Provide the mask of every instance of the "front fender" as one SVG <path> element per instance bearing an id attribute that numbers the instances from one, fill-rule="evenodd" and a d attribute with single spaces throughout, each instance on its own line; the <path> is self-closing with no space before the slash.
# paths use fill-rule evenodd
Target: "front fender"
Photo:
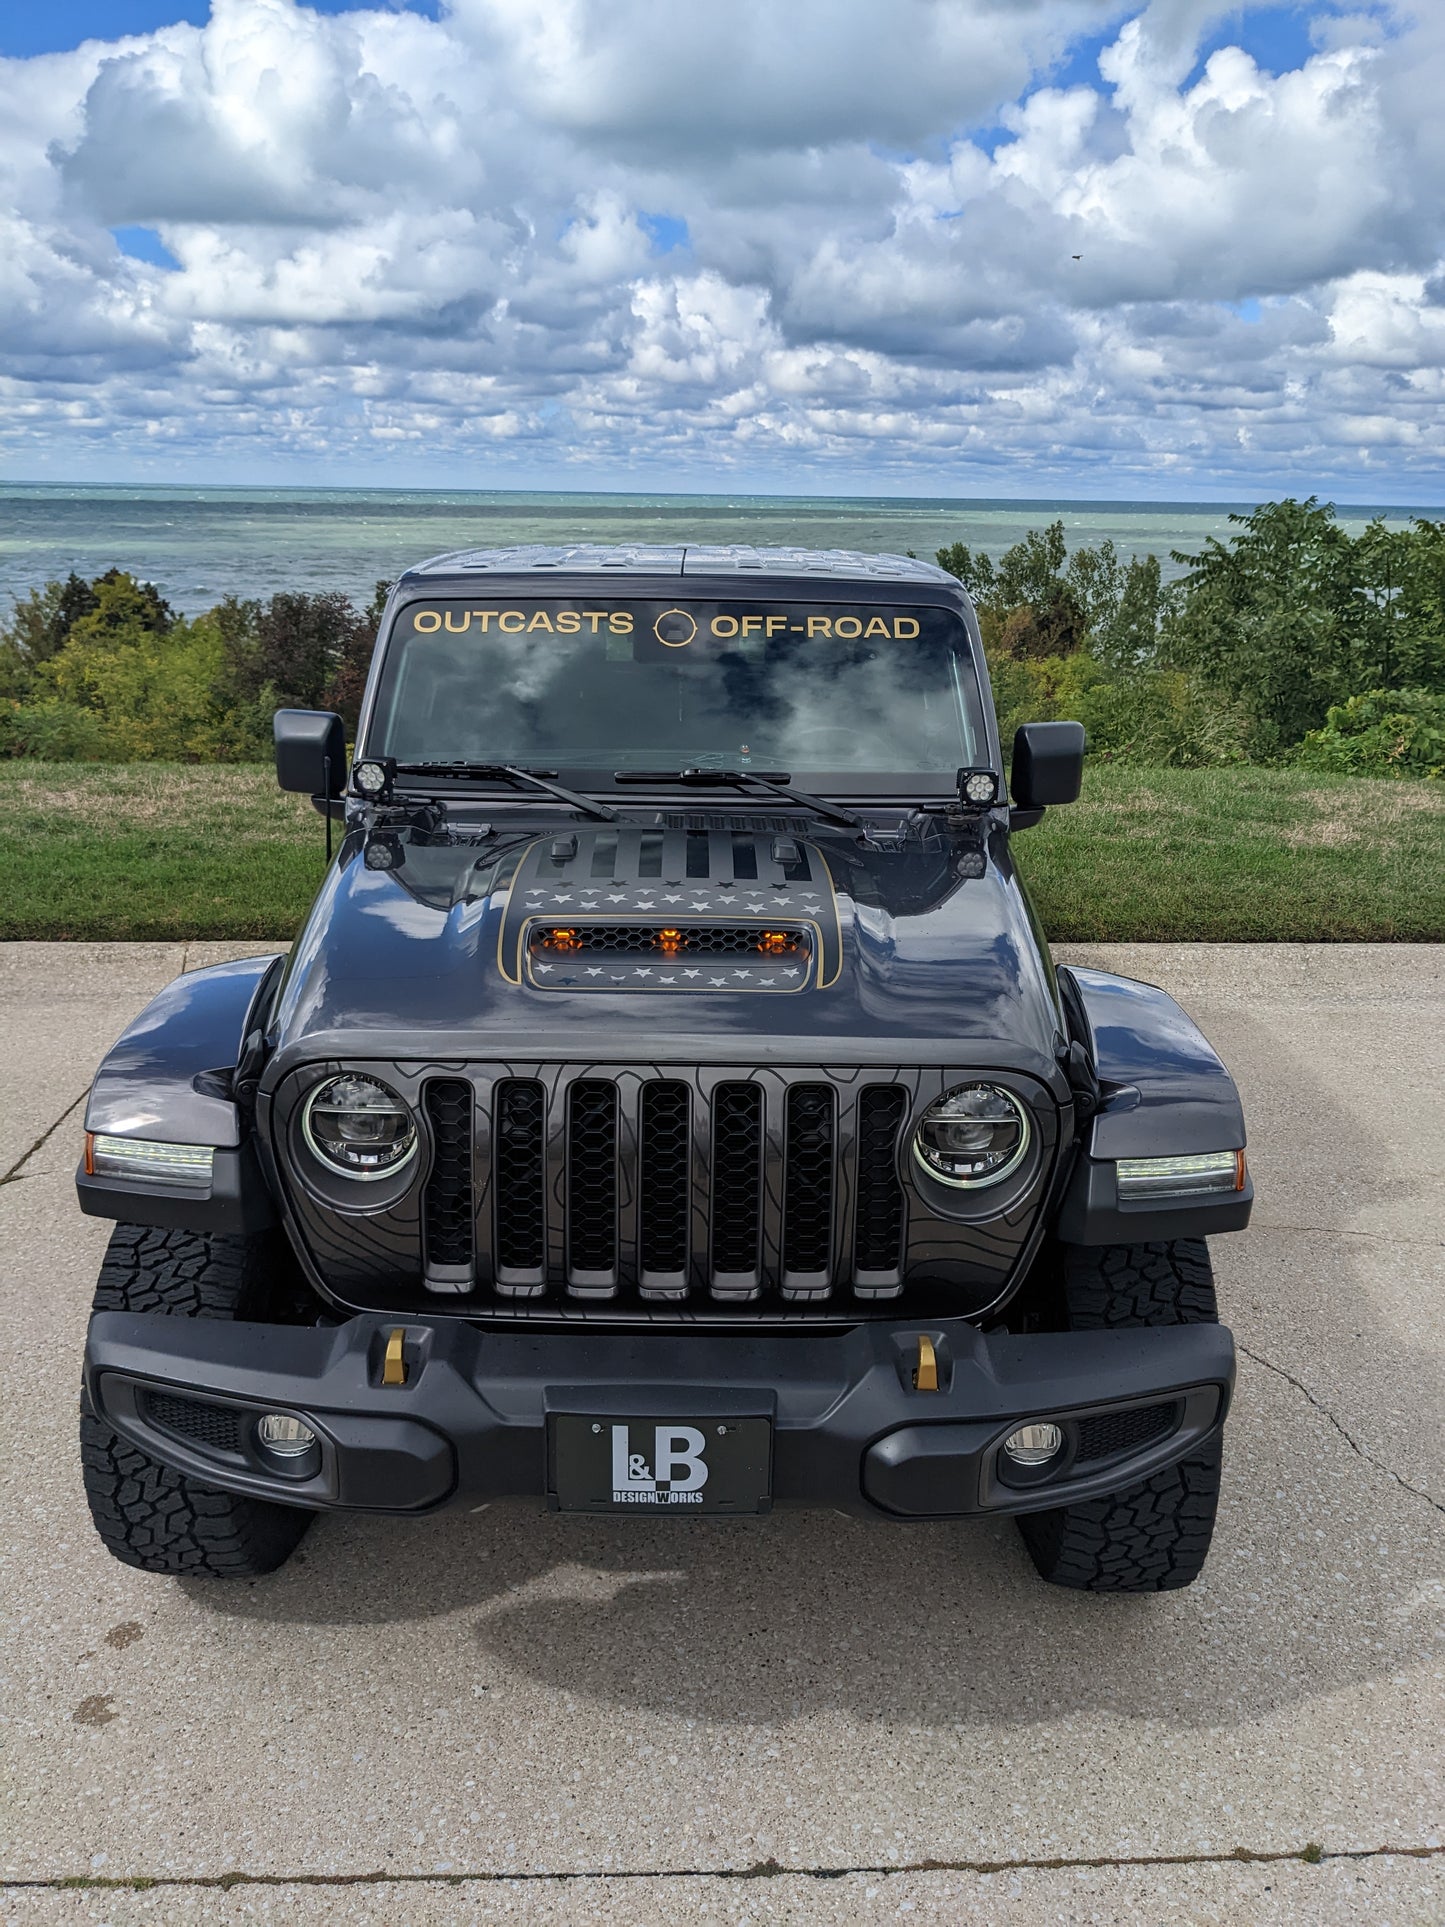
<path id="1" fill-rule="evenodd" d="M 1189 1016 L 1164 990 L 1138 981 L 1072 966 L 1059 966 L 1072 1019 L 1088 1031 L 1082 1038 L 1100 1083 L 1100 1099 L 1061 1206 L 1057 1232 L 1068 1242 L 1093 1245 L 1164 1240 L 1241 1229 L 1248 1223 L 1254 1190 L 1247 1176 L 1241 1190 L 1169 1200 L 1119 1201 L 1115 1180 L 1115 1161 L 1121 1158 L 1158 1157 L 1244 1149 L 1246 1136 L 1241 1102 L 1231 1074 Z"/>
<path id="2" fill-rule="evenodd" d="M 231 1093 L 230 1076 L 239 1062 L 243 1044 L 257 1022 L 284 958 L 274 954 L 199 969 L 177 978 L 157 995 L 106 1054 L 92 1084 L 85 1115 L 85 1131 L 215 1148 L 209 1193 L 90 1175 L 82 1164 L 75 1177 L 80 1205 L 84 1213 L 136 1223 L 210 1231 L 253 1232 L 274 1223 L 274 1209 L 250 1137 L 248 1117 Z"/>

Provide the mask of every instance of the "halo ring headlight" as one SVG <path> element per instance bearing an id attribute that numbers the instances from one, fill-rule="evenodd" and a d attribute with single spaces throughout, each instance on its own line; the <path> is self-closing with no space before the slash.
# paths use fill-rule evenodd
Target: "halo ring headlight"
<path id="1" fill-rule="evenodd" d="M 364 1182 L 375 1181 L 400 1171 L 417 1153 L 417 1133 L 414 1115 L 406 1101 L 380 1079 L 364 1073 L 351 1072 L 325 1079 L 307 1098 L 302 1115 L 302 1131 L 306 1144 L 324 1168 L 337 1175 Z"/>
<path id="2" fill-rule="evenodd" d="M 913 1134 L 913 1155 L 919 1166 L 935 1179 L 954 1188 L 977 1189 L 999 1182 L 1020 1167 L 1031 1142 L 1032 1132 L 1028 1108 L 1010 1091 L 996 1084 L 977 1082 L 955 1087 L 927 1107 Z"/>

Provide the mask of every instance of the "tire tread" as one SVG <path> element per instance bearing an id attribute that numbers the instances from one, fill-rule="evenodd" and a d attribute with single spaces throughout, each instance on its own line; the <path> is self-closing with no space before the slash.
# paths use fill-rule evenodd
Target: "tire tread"
<path id="1" fill-rule="evenodd" d="M 82 1391 L 80 1433 L 83 1480 L 93 1522 L 105 1546 L 119 1561 L 141 1570 L 180 1576 L 247 1578 L 273 1572 L 292 1552 L 311 1523 L 311 1511 L 215 1489 L 167 1466 L 115 1432 L 96 1414 Z M 113 1232 L 99 1276 L 92 1310 L 150 1312 L 194 1318 L 233 1319 L 262 1313 L 272 1288 L 276 1255 L 268 1240 L 119 1224 Z"/>
<path id="2" fill-rule="evenodd" d="M 1018 1517 L 1016 1522 L 1037 1571 L 1052 1584 L 1094 1592 L 1144 1593 L 1185 1588 L 1200 1574 L 1210 1547 L 1220 1488 L 1223 1449 L 1217 1433 L 1190 1457 L 1116 1493 Z M 1068 1326 L 1073 1331 L 1217 1322 L 1217 1306 L 1209 1253 L 1202 1239 L 1125 1246 L 1064 1248 L 1063 1279 Z"/>

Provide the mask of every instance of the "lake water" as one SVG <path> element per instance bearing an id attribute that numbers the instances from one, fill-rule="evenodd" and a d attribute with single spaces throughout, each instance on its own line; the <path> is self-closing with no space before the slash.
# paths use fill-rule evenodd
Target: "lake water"
<path id="1" fill-rule="evenodd" d="M 278 590 L 341 590 L 368 599 L 375 582 L 429 556 L 464 547 L 585 541 L 734 542 L 916 553 L 930 560 L 936 548 L 959 539 L 997 555 L 1031 529 L 1062 517 L 1071 549 L 1112 537 L 1122 552 L 1157 552 L 1170 574 L 1172 549 L 1196 550 L 1209 535 L 1227 537 L 1229 509 L 1249 509 L 1250 503 L 1093 502 L 638 494 L 130 487 L 0 486 L 0 612 L 15 595 L 74 569 L 89 578 L 115 565 L 156 583 L 175 608 L 191 614 L 230 594 L 265 597 Z M 1378 512 L 1403 521 L 1412 511 L 1397 505 L 1341 508 L 1341 521 L 1353 530 Z"/>

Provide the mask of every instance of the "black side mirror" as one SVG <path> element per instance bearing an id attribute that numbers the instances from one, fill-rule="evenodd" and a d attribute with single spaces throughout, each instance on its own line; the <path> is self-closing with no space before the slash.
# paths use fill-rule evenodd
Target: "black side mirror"
<path id="1" fill-rule="evenodd" d="M 331 799 L 342 795 L 346 778 L 346 751 L 345 730 L 341 717 L 335 713 L 283 708 L 274 713 L 274 735 L 277 778 L 282 789 Z"/>
<path id="2" fill-rule="evenodd" d="M 1014 801 L 1025 810 L 1040 810 L 1049 806 L 1067 804 L 1077 799 L 1081 790 L 1085 744 L 1084 726 L 1074 721 L 1032 722 L 1017 729 L 1014 740 L 1010 786 Z"/>

